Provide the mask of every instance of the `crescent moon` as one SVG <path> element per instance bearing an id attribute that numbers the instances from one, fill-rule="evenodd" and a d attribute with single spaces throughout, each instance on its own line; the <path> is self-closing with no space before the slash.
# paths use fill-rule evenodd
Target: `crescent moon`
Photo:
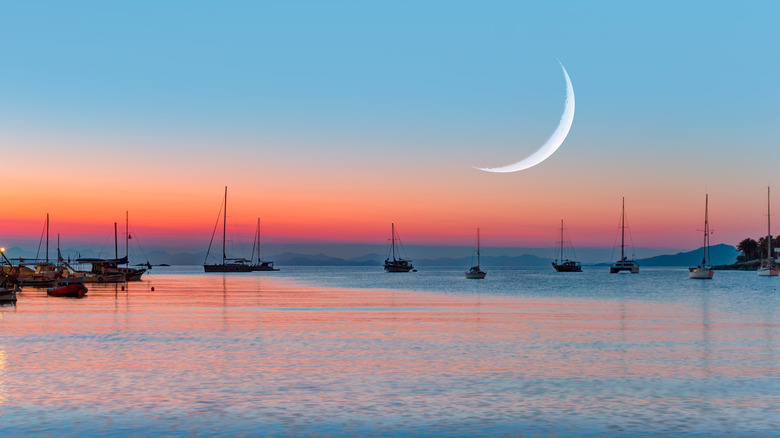
<path id="1" fill-rule="evenodd" d="M 489 172 L 502 173 L 514 172 L 527 169 L 539 164 L 551 156 L 562 144 L 566 138 L 570 130 L 573 121 L 575 109 L 575 100 L 574 93 L 571 81 L 567 72 L 563 65 L 559 61 L 565 78 L 567 87 L 565 107 L 558 126 L 548 140 L 535 152 L 521 161 L 501 167 L 491 168 L 485 168 L 473 167 L 476 169 Z"/>

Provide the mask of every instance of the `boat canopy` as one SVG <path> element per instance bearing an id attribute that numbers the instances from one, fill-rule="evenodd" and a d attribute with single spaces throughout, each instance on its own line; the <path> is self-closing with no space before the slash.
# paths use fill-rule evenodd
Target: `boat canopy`
<path id="1" fill-rule="evenodd" d="M 76 263 L 104 264 L 128 264 L 128 257 L 127 256 L 117 259 L 112 259 L 90 258 L 80 258 L 76 259 Z"/>

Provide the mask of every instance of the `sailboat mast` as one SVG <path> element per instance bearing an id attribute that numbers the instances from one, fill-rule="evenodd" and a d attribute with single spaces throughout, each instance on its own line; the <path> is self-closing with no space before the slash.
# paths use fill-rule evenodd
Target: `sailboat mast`
<path id="1" fill-rule="evenodd" d="M 49 215 L 47 212 L 46 221 L 46 254 L 45 258 L 47 264 L 49 261 Z"/>
<path id="2" fill-rule="evenodd" d="M 395 261 L 396 260 L 395 243 L 395 238 L 394 223 L 391 223 L 391 244 L 393 260 Z"/>
<path id="3" fill-rule="evenodd" d="M 257 243 L 256 241 L 257 249 L 257 254 L 258 266 L 261 262 L 260 257 L 260 219 L 258 216 L 257 225 Z"/>
<path id="4" fill-rule="evenodd" d="M 708 247 L 709 234 L 708 225 L 708 193 L 705 196 L 705 224 L 704 229 L 703 252 L 703 256 L 702 267 L 706 266 L 707 253 L 709 248 Z"/>
<path id="5" fill-rule="evenodd" d="M 770 207 L 770 187 L 767 187 L 767 220 L 768 224 L 767 247 L 767 258 L 771 260 L 772 259 L 771 244 L 771 227 L 770 220 L 771 216 Z"/>
<path id="6" fill-rule="evenodd" d="M 222 247 L 223 251 L 222 258 L 222 264 L 225 265 L 226 253 L 225 247 L 226 241 L 226 221 L 227 199 L 227 186 L 225 186 L 224 204 L 223 217 L 223 236 Z"/>
<path id="7" fill-rule="evenodd" d="M 117 229 L 117 224 L 115 221 L 114 225 L 115 237 L 115 259 L 119 260 L 118 259 L 118 248 Z"/>
<path id="8" fill-rule="evenodd" d="M 477 251 L 478 261 L 477 266 L 481 265 L 480 264 L 480 230 L 478 227 L 477 232 Z"/>
<path id="9" fill-rule="evenodd" d="M 625 199 L 623 195 L 622 204 L 621 227 L 621 261 L 625 260 L 624 248 L 625 226 Z"/>
<path id="10" fill-rule="evenodd" d="M 563 219 L 561 219 L 561 224 L 560 251 L 560 260 L 563 261 Z"/>
<path id="11" fill-rule="evenodd" d="M 129 211 L 126 211 L 126 254 L 127 264 L 129 268 L 129 236 L 130 238 L 129 231 Z"/>

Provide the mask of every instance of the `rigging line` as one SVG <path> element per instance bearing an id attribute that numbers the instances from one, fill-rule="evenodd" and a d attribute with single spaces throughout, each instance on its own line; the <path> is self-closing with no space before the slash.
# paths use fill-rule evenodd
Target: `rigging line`
<path id="1" fill-rule="evenodd" d="M 617 238 L 619 234 L 620 230 L 620 226 L 618 226 L 616 230 L 615 238 L 613 243 L 612 254 L 610 258 L 610 261 L 613 261 L 617 243 Z"/>
<path id="2" fill-rule="evenodd" d="M 46 229 L 46 225 L 44 222 L 44 226 L 42 230 L 41 236 L 39 240 L 39 243 L 38 248 L 36 252 L 36 260 L 38 259 L 42 243 Z"/>
<path id="3" fill-rule="evenodd" d="M 135 239 L 137 241 L 133 243 L 135 243 L 137 247 L 141 252 L 144 258 L 145 260 L 146 258 L 147 263 L 149 262 L 148 258 L 143 249 L 143 247 L 137 237 L 132 237 L 127 240 L 131 240 Z M 130 236 L 133 236 L 135 233 L 134 229 L 130 226 L 129 229 Z M 129 255 L 128 254 L 128 259 L 129 259 Z M 128 261 L 129 264 L 129 260 Z"/>
<path id="4" fill-rule="evenodd" d="M 204 260 L 204 264 L 207 262 L 211 247 L 212 247 L 213 241 L 217 228 L 219 224 L 219 220 L 222 213 L 222 209 L 224 204 L 224 200 L 221 204 L 220 208 L 215 225 L 208 247 L 206 256 Z"/>
<path id="5" fill-rule="evenodd" d="M 632 259 L 636 260 L 635 250 L 635 246 L 633 242 L 632 235 L 631 230 L 630 232 L 630 227 L 626 225 L 626 227 L 628 230 L 629 238 L 631 246 L 631 249 Z M 627 223 L 627 219 L 624 219 L 625 223 Z"/>

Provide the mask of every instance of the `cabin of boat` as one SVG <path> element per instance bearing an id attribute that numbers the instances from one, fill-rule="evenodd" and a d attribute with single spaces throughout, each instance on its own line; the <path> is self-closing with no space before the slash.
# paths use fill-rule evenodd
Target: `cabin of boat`
<path id="1" fill-rule="evenodd" d="M 224 262 L 220 264 L 204 264 L 204 272 L 252 272 L 252 265 L 248 264 L 249 261 L 243 258 L 224 258 Z"/>
<path id="2" fill-rule="evenodd" d="M 279 271 L 279 268 L 275 268 L 274 266 L 274 262 L 270 261 L 258 261 L 258 263 L 250 265 L 250 270 L 253 271 Z"/>
<path id="3" fill-rule="evenodd" d="M 90 264 L 92 268 L 88 271 L 75 271 L 80 274 L 84 274 L 84 282 L 91 283 L 113 283 L 126 281 L 126 277 L 122 270 L 127 269 L 135 269 L 133 268 L 119 268 L 119 264 L 127 264 L 128 260 L 126 256 L 121 258 L 113 259 L 87 258 L 79 258 L 74 262 L 82 264 Z M 141 269 L 141 275 L 146 269 Z"/>
<path id="4" fill-rule="evenodd" d="M 475 266 L 471 267 L 469 271 L 465 273 L 465 277 L 468 279 L 483 279 L 485 278 L 487 273 L 486 272 L 481 270 L 479 266 Z"/>

